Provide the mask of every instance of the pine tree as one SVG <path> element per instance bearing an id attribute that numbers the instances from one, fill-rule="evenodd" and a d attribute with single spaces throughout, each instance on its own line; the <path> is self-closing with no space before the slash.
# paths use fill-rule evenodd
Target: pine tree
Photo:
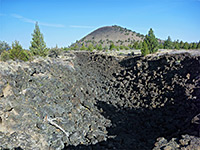
<path id="1" fill-rule="evenodd" d="M 180 48 L 182 49 L 184 46 L 184 42 L 182 40 L 180 43 Z"/>
<path id="2" fill-rule="evenodd" d="M 192 49 L 196 49 L 197 47 L 197 43 L 193 43 L 193 45 Z"/>
<path id="3" fill-rule="evenodd" d="M 100 43 L 97 49 L 98 50 L 103 50 L 102 45 Z"/>
<path id="4" fill-rule="evenodd" d="M 138 45 L 138 48 L 141 49 L 142 47 L 143 42 L 141 40 Z"/>
<path id="5" fill-rule="evenodd" d="M 9 54 L 10 58 L 10 59 L 15 60 L 20 59 L 18 60 L 28 61 L 30 56 L 25 50 L 24 51 L 21 45 L 20 45 L 18 41 L 14 41 L 16 42 L 12 43 L 12 49 L 11 49 Z"/>
<path id="6" fill-rule="evenodd" d="M 132 49 L 132 45 L 130 44 L 128 44 L 129 49 Z M 117 46 L 116 45 L 116 47 L 117 47 Z M 119 47 L 118 46 L 118 48 L 119 48 Z"/>
<path id="7" fill-rule="evenodd" d="M 164 43 L 164 49 L 172 49 L 173 48 L 173 44 L 171 39 L 169 35 L 168 38 Z"/>
<path id="8" fill-rule="evenodd" d="M 94 47 L 93 44 L 90 43 L 87 49 L 89 51 L 93 51 Z"/>
<path id="9" fill-rule="evenodd" d="M 189 49 L 196 49 L 197 48 L 197 44 L 193 42 L 194 43 L 190 43 L 190 45 Z"/>
<path id="10" fill-rule="evenodd" d="M 188 42 L 185 42 L 183 48 L 184 49 L 189 49 L 189 45 Z"/>
<path id="11" fill-rule="evenodd" d="M 187 43 L 189 44 L 189 48 L 187 49 L 192 49 L 193 47 L 193 43 Z"/>
<path id="12" fill-rule="evenodd" d="M 163 49 L 164 48 L 163 43 L 159 43 L 158 47 L 159 49 Z"/>
<path id="13" fill-rule="evenodd" d="M 34 32 L 32 35 L 33 36 L 32 39 L 31 43 L 30 50 L 31 51 L 33 55 L 45 56 L 47 55 L 47 51 L 45 41 L 44 43 L 43 35 L 40 31 L 38 24 L 38 22 L 36 22 Z"/>
<path id="14" fill-rule="evenodd" d="M 145 56 L 150 53 L 148 49 L 148 46 L 145 40 L 144 42 L 143 40 L 141 52 L 142 56 Z"/>
<path id="15" fill-rule="evenodd" d="M 100 45 L 96 44 L 94 47 L 95 50 L 98 50 L 98 46 Z"/>
<path id="16" fill-rule="evenodd" d="M 155 36 L 153 31 L 151 27 L 148 33 L 145 37 L 145 39 L 144 39 L 147 45 L 148 49 L 150 53 L 154 53 L 158 51 L 158 41 Z"/>
<path id="17" fill-rule="evenodd" d="M 80 50 L 86 50 L 87 49 L 84 44 L 83 42 L 81 49 L 80 47 Z"/>
<path id="18" fill-rule="evenodd" d="M 119 46 L 120 50 L 123 50 L 125 48 L 123 47 L 125 46 L 121 45 Z"/>
<path id="19" fill-rule="evenodd" d="M 120 49 L 118 45 L 114 47 L 117 49 L 115 50 L 119 51 Z"/>
<path id="20" fill-rule="evenodd" d="M 106 45 L 104 48 L 104 50 L 108 51 L 106 50 L 108 50 L 108 46 Z"/>
<path id="21" fill-rule="evenodd" d="M 2 61 L 6 61 L 10 59 L 10 55 L 9 51 L 3 51 L 0 56 L 0 60 Z"/>
<path id="22" fill-rule="evenodd" d="M 139 49 L 139 45 L 137 40 L 133 45 L 133 46 L 135 49 Z"/>
<path id="23" fill-rule="evenodd" d="M 124 46 L 125 51 L 126 50 L 129 50 L 129 47 L 128 46 Z"/>
<path id="24" fill-rule="evenodd" d="M 58 58 L 58 56 L 62 53 L 63 49 L 58 47 L 57 43 L 56 46 L 57 47 L 54 47 L 48 50 L 48 55 L 49 57 Z"/>
<path id="25" fill-rule="evenodd" d="M 174 47 L 175 49 L 179 50 L 180 48 L 179 43 L 175 42 Z"/>
<path id="26" fill-rule="evenodd" d="M 77 43 L 77 41 L 74 46 L 74 47 L 71 48 L 74 50 L 78 50 L 79 48 L 79 47 Z"/>
<path id="27" fill-rule="evenodd" d="M 197 45 L 197 49 L 200 49 L 200 40 L 199 43 Z"/>
<path id="28" fill-rule="evenodd" d="M 115 47 L 114 43 L 111 43 L 110 48 L 110 50 L 113 50 Z"/>
<path id="29" fill-rule="evenodd" d="M 174 49 L 179 50 L 180 49 L 180 45 L 179 40 L 177 40 L 173 42 L 173 45 Z"/>

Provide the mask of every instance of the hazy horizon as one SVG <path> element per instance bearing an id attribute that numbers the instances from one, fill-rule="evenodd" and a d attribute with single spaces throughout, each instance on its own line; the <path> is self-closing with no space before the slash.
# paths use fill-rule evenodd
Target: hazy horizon
<path id="1" fill-rule="evenodd" d="M 145 35 L 151 27 L 153 29 L 156 36 L 164 41 L 169 35 L 174 40 L 180 40 L 190 42 L 198 42 L 200 39 L 200 19 L 200 0 L 165 0 L 161 1 L 155 0 L 89 0 L 82 1 L 78 0 L 71 1 L 57 0 L 0 0 L 0 40 L 8 42 L 11 45 L 13 41 L 17 40 L 24 48 L 28 49 L 31 41 L 33 31 L 35 27 L 35 22 L 38 21 L 40 29 L 44 36 L 44 39 L 48 47 L 55 47 L 56 43 L 60 47 L 66 47 L 77 40 L 79 40 L 86 35 L 98 28 L 104 26 L 118 25 Z"/>

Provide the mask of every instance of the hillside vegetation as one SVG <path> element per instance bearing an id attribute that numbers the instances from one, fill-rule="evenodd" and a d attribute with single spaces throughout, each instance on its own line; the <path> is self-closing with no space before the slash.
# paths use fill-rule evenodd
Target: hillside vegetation
<path id="1" fill-rule="evenodd" d="M 102 46 L 108 46 L 112 43 L 113 43 L 118 46 L 123 45 L 127 46 L 130 44 L 132 44 L 137 41 L 139 42 L 143 40 L 144 39 L 144 35 L 140 34 L 125 28 L 118 26 L 114 25 L 116 26 L 107 26 L 99 28 L 96 30 L 92 32 L 83 38 L 79 41 L 82 44 L 86 44 L 90 43 L 95 44 L 102 44 Z"/>

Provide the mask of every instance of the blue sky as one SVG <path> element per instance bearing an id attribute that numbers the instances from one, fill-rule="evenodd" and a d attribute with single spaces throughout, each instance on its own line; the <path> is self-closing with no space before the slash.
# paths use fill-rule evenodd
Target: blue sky
<path id="1" fill-rule="evenodd" d="M 171 36 L 172 40 L 176 40 L 177 39 L 190 42 L 198 42 L 200 39 L 200 0 L 0 0 L 0 40 L 5 41 L 10 44 L 17 39 L 24 48 L 29 48 L 35 22 L 39 22 L 40 29 L 44 36 L 44 39 L 48 47 L 55 47 L 56 43 L 60 47 L 67 46 L 96 29 L 103 26 L 114 25 L 119 25 L 140 33 L 145 34 L 148 32 L 149 28 L 153 28 L 155 34 L 158 38 L 167 39 L 167 36 Z"/>

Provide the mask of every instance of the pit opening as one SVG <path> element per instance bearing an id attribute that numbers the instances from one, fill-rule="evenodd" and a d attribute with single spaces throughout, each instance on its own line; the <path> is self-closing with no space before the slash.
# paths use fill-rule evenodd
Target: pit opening
<path id="1" fill-rule="evenodd" d="M 117 149 L 140 149 L 145 150 L 154 149 L 156 140 L 160 137 L 163 137 L 169 141 L 173 138 L 180 139 L 182 136 L 187 134 L 193 136 L 199 137 L 199 125 L 192 123 L 192 119 L 200 112 L 200 94 L 197 92 L 200 86 L 200 57 L 193 57 L 186 53 L 186 54 L 169 55 L 161 56 L 155 58 L 149 57 L 144 58 L 138 57 L 132 57 L 124 59 L 120 63 L 122 70 L 117 73 L 113 73 L 114 81 L 112 80 L 110 85 L 117 85 L 109 89 L 121 100 L 111 98 L 106 103 L 99 99 L 96 106 L 100 109 L 104 109 L 102 115 L 106 118 L 111 120 L 112 126 L 107 130 L 110 137 L 116 136 L 114 138 L 110 138 L 106 141 L 98 143 L 94 145 L 85 146 L 81 145 L 77 146 L 69 146 L 64 149 L 68 150 L 73 149 L 100 149 L 104 148 Z"/>

